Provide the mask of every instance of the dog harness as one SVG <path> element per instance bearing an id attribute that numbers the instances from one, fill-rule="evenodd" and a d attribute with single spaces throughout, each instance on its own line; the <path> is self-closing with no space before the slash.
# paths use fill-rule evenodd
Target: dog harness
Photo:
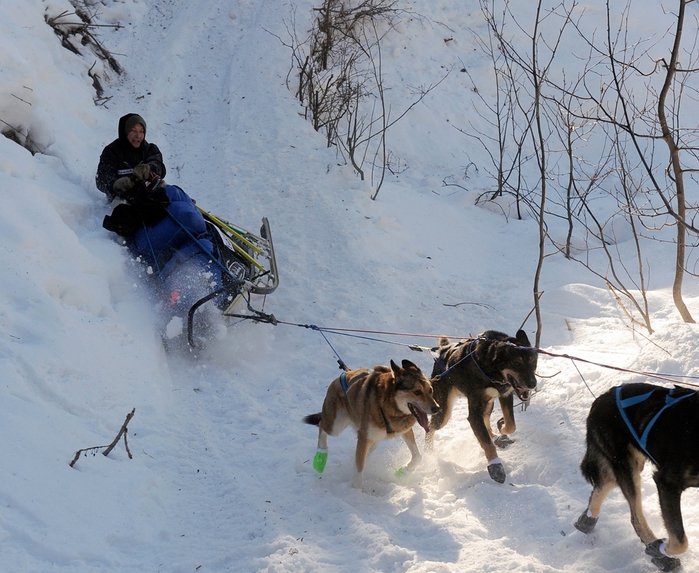
<path id="1" fill-rule="evenodd" d="M 436 376 L 438 379 L 443 377 L 450 371 L 466 360 L 472 358 L 473 362 L 483 377 L 496 388 L 497 391 L 501 393 L 508 389 L 509 385 L 506 381 L 499 382 L 494 380 L 489 376 L 485 372 L 478 362 L 475 357 L 476 345 L 481 340 L 488 340 L 482 337 L 478 337 L 471 339 L 465 339 L 450 345 L 455 349 L 470 342 L 468 353 L 455 363 L 448 368 L 443 356 L 439 351 L 440 347 L 432 348 L 430 351 L 439 367 L 445 371 Z"/>
<path id="2" fill-rule="evenodd" d="M 622 393 L 623 385 L 616 388 L 616 401 L 617 407 L 623 419 L 632 435 L 641 449 L 653 462 L 657 466 L 659 465 L 648 450 L 646 445 L 650 431 L 663 412 L 683 399 L 695 395 L 695 392 L 676 387 L 668 391 L 664 389 L 659 388 L 640 395 L 623 398 Z M 655 391 L 666 391 L 665 404 L 657 411 L 644 428 L 634 428 L 629 419 L 625 409 L 646 401 Z M 683 390 L 687 393 L 677 394 Z"/>
<path id="3" fill-rule="evenodd" d="M 472 357 L 475 349 L 475 344 L 478 339 L 465 339 L 448 345 L 453 349 L 463 345 L 470 341 L 472 343 L 468 353 L 463 357 L 451 366 L 447 368 L 447 364 L 443 357 L 442 353 L 439 351 L 444 347 L 434 347 L 429 350 L 439 368 L 444 371 L 436 375 L 436 378 L 442 378 L 451 370 L 467 359 Z M 474 357 L 473 359 L 477 366 L 478 365 Z"/>
<path id="4" fill-rule="evenodd" d="M 350 386 L 356 382 L 364 378 L 370 374 L 371 370 L 356 377 L 348 383 L 347 380 L 347 371 L 343 371 L 340 377 L 340 382 L 344 392 L 346 394 Z"/>
<path id="5" fill-rule="evenodd" d="M 339 380 L 345 394 L 347 394 L 349 387 L 358 381 L 364 378 L 370 374 L 374 370 L 370 370 L 367 372 L 359 375 L 348 383 L 347 380 L 347 371 L 343 371 L 340 376 Z M 391 434 L 396 432 L 392 427 L 382 408 L 379 407 L 383 420 L 387 434 Z"/>

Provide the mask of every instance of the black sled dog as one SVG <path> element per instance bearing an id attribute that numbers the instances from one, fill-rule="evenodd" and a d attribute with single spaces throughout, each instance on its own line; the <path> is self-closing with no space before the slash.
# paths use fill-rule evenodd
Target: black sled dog
<path id="1" fill-rule="evenodd" d="M 535 375 L 538 353 L 532 348 L 525 332 L 520 329 L 514 338 L 498 331 L 487 331 L 475 338 L 452 343 L 446 338 L 440 338 L 431 378 L 435 398 L 442 410 L 431 417 L 430 430 L 426 437 L 426 448 L 432 448 L 434 433 L 449 421 L 454 402 L 458 395 L 465 395 L 468 401 L 468 421 L 488 460 L 488 471 L 491 479 L 504 484 L 506 474 L 496 451 L 496 446 L 505 447 L 513 442 L 507 436 L 516 430 L 513 408 L 514 394 L 526 404 L 537 383 Z M 489 421 L 496 397 L 499 401 L 504 416 L 497 423 L 501 435 L 495 438 Z"/>
<path id="2" fill-rule="evenodd" d="M 307 416 L 302 420 L 306 423 L 319 426 L 318 449 L 312 465 L 319 473 L 323 472 L 327 458 L 327 437 L 339 435 L 349 424 L 357 430 L 357 443 L 355 456 L 356 472 L 352 483 L 354 487 L 361 488 L 366 457 L 381 440 L 401 436 L 411 452 L 411 461 L 398 472 L 412 471 L 422 459 L 412 429 L 416 421 L 428 432 L 428 417 L 439 410 L 439 404 L 434 400 L 432 386 L 417 366 L 408 360 L 402 360 L 402 368 L 391 361 L 390 368 L 382 365 L 375 366 L 372 370 L 362 369 L 347 371 L 333 381 L 328 388 L 321 412 Z"/>
<path id="3" fill-rule="evenodd" d="M 597 522 L 603 501 L 612 489 L 618 485 L 629 505 L 633 528 L 646 547 L 645 551 L 661 571 L 672 571 L 680 566 L 680 560 L 673 556 L 686 551 L 688 544 L 683 525 L 680 502 L 682 493 L 687 487 L 699 487 L 699 395 L 694 391 L 679 387 L 669 388 L 646 383 L 632 383 L 613 388 L 594 400 L 587 418 L 586 452 L 580 466 L 582 474 L 593 487 L 588 506 L 575 523 L 575 527 L 584 533 L 592 532 Z M 656 469 L 653 475 L 657 488 L 662 517 L 669 536 L 667 541 L 657 538 L 648 525 L 642 510 L 640 474 L 647 460 L 651 461 Z"/>

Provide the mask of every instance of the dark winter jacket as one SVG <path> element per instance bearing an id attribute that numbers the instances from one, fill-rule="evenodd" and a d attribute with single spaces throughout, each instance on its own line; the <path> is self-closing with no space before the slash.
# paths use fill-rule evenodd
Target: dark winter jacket
<path id="1" fill-rule="evenodd" d="M 120 177 L 130 174 L 135 166 L 141 163 L 147 163 L 150 167 L 151 172 L 162 178 L 166 176 L 166 170 L 161 152 L 155 144 L 149 143 L 144 139 L 138 148 L 133 147 L 128 141 L 125 127 L 127 120 L 135 114 L 126 114 L 119 119 L 118 138 L 105 147 L 101 154 L 96 176 L 96 185 L 98 189 L 106 194 L 109 201 L 121 195 L 113 187 L 114 182 Z"/>

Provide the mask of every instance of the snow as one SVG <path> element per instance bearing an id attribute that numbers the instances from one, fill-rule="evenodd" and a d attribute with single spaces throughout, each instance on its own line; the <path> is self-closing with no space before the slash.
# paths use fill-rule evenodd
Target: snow
<path id="1" fill-rule="evenodd" d="M 431 355 L 408 350 L 408 344 L 432 347 L 441 333 L 460 338 L 492 328 L 514 334 L 530 310 L 538 238 L 535 220 L 474 203 L 490 187 L 483 149 L 458 130 L 477 120 L 470 77 L 487 93 L 489 64 L 473 38 L 485 26 L 476 0 L 413 0 L 409 14 L 386 40 L 383 62 L 398 110 L 410 102 L 417 88 L 443 82 L 389 131 L 389 145 L 406 169 L 389 177 L 373 202 L 371 181 L 360 181 L 307 122 L 287 83 L 291 56 L 284 44 L 292 17 L 305 32 L 313 1 L 103 0 L 96 4 L 103 27 L 96 34 L 126 70 L 120 77 L 100 63 L 107 100 L 95 105 L 89 69 L 97 60 L 86 47 L 81 57 L 65 49 L 43 18 L 74 11 L 68 0 L 0 0 L 0 117 L 42 151 L 34 155 L 9 139 L 0 137 L 0 460 L 0 569 L 17 572 L 380 572 L 441 573 L 486 571 L 595 573 L 655 571 L 630 525 L 626 503 L 617 489 L 606 501 L 596 532 L 586 537 L 571 526 L 586 505 L 590 489 L 577 469 L 584 450 L 585 418 L 593 397 L 611 386 L 645 377 L 601 366 L 692 376 L 698 373 L 697 327 L 681 322 L 670 295 L 674 259 L 664 244 L 651 245 L 653 335 L 632 328 L 603 283 L 562 257 L 546 259 L 543 278 L 543 350 L 587 359 L 586 363 L 542 354 L 539 363 L 540 388 L 526 412 L 517 411 L 516 443 L 501 454 L 508 478 L 502 486 L 489 479 L 483 455 L 468 425 L 463 399 L 414 474 L 398 479 L 393 472 L 410 457 L 401 439 L 383 442 L 368 460 L 363 491 L 350 488 L 355 440 L 351 431 L 330 440 L 329 463 L 321 477 L 311 467 L 318 432 L 300 419 L 320 409 L 327 385 L 339 374 L 335 353 L 354 368 L 408 358 L 430 373 Z M 100 224 L 111 209 L 93 183 L 100 149 L 116 137 L 117 119 L 127 111 L 141 113 L 148 123 L 147 139 L 158 144 L 166 157 L 167 181 L 181 186 L 207 209 L 254 231 L 266 215 L 272 226 L 281 278 L 280 288 L 263 303 L 281 324 L 233 323 L 198 356 L 167 354 L 161 342 L 157 312 L 125 249 Z M 686 491 L 682 506 L 691 549 L 682 557 L 685 572 L 698 569 L 699 515 L 697 492 Z M 645 34 L 665 31 L 671 2 L 633 0 L 639 12 L 657 14 L 632 23 Z M 88 454 L 69 466 L 76 450 L 110 444 L 133 407 L 128 437 L 130 460 L 122 440 L 108 456 Z M 643 484 L 646 515 L 657 534 L 665 536 L 649 468 Z M 421 335 L 327 336 L 331 346 L 307 325 Z M 699 315 L 699 288 L 688 278 L 684 295 L 690 310 Z M 601 1 L 580 2 L 592 14 L 603 14 Z M 533 319 L 524 326 L 533 340 Z"/>

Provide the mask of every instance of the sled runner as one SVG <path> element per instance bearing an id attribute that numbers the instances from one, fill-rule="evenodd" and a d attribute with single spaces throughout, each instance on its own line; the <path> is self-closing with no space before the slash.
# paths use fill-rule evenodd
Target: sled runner
<path id="1" fill-rule="evenodd" d="M 165 334 L 166 339 L 177 337 L 179 332 L 171 332 L 186 323 L 187 341 L 190 346 L 196 346 L 194 329 L 206 327 L 213 308 L 218 315 L 253 319 L 257 321 L 276 323 L 274 317 L 252 307 L 251 295 L 268 295 L 277 288 L 279 280 L 270 226 L 267 217 L 263 218 L 259 236 L 200 208 L 180 187 L 155 182 L 144 185 L 134 192 L 127 202 L 116 206 L 110 217 L 106 216 L 102 226 L 120 235 L 136 259 L 147 265 L 148 273 L 156 277 L 156 288 L 163 301 L 163 305 L 168 323 Z M 244 300 L 249 314 L 234 314 L 235 310 Z"/>

